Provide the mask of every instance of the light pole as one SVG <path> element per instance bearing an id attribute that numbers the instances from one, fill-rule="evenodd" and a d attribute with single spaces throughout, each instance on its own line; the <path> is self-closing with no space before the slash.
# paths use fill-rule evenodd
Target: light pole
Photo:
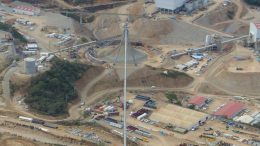
<path id="1" fill-rule="evenodd" d="M 124 26 L 124 36 L 125 42 L 124 46 L 125 44 L 124 52 L 125 50 L 124 61 L 124 91 L 123 106 L 123 119 L 124 123 L 123 128 L 124 144 L 124 146 L 128 145 L 127 144 L 127 137 L 126 122 L 126 113 L 127 115 L 126 110 L 126 91 L 127 85 L 126 87 L 127 83 L 127 56 L 128 40 L 128 23 L 126 22 Z"/>

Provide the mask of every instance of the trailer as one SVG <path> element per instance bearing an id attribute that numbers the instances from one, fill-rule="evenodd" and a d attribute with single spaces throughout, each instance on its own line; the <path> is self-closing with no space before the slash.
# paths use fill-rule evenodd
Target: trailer
<path id="1" fill-rule="evenodd" d="M 116 130 L 113 130 L 112 133 L 122 137 L 123 135 L 123 133 Z"/>
<path id="2" fill-rule="evenodd" d="M 143 114 L 137 117 L 137 120 L 140 120 L 144 118 L 148 115 L 147 113 L 143 113 Z"/>
<path id="3" fill-rule="evenodd" d="M 153 136 L 148 132 L 138 129 L 139 130 L 135 130 L 134 132 L 139 135 L 150 138 Z"/>
<path id="4" fill-rule="evenodd" d="M 37 51 L 24 51 L 22 52 L 26 55 L 36 55 L 37 53 Z"/>
<path id="5" fill-rule="evenodd" d="M 18 118 L 23 121 L 32 122 L 33 118 L 26 117 L 22 116 L 19 116 Z"/>
<path id="6" fill-rule="evenodd" d="M 123 125 L 118 123 L 110 122 L 109 121 L 109 125 L 117 128 L 122 129 L 123 127 Z"/>

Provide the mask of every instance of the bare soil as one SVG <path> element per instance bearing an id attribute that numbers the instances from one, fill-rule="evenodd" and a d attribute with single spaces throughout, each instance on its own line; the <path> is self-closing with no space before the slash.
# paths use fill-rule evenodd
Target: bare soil
<path id="1" fill-rule="evenodd" d="M 142 67 L 144 68 L 139 69 L 133 73 L 128 76 L 128 80 L 127 82 L 129 87 L 149 87 L 153 86 L 165 88 L 175 88 L 184 87 L 190 84 L 193 80 L 193 78 L 188 76 L 178 76 L 175 78 L 167 77 L 163 75 L 162 74 L 164 70 L 162 69 L 153 68 L 149 66 Z M 119 77 L 116 71 L 112 71 L 112 72 L 94 85 L 92 89 L 92 93 L 95 92 L 111 88 L 122 87 L 123 85 L 123 81 L 119 79 Z"/>
<path id="2" fill-rule="evenodd" d="M 221 95 L 229 95 L 223 91 L 218 89 L 211 85 L 207 83 L 203 83 L 199 86 L 198 91 L 199 92 L 208 94 Z"/>
<path id="3" fill-rule="evenodd" d="M 86 85 L 87 84 L 93 79 L 97 76 L 104 71 L 104 68 L 100 67 L 91 67 L 91 68 L 87 70 L 80 80 L 76 81 L 75 85 L 78 91 L 81 91 Z"/>
<path id="4" fill-rule="evenodd" d="M 235 4 L 230 4 L 230 5 L 225 7 L 221 5 L 216 9 L 210 12 L 206 15 L 205 15 L 197 20 L 196 19 L 196 23 L 200 24 L 204 26 L 210 27 L 212 25 L 234 19 L 228 14 L 233 14 L 233 18 L 234 17 L 236 13 L 238 8 L 237 7 Z"/>
<path id="5" fill-rule="evenodd" d="M 46 146 L 48 145 L 39 142 L 35 142 L 30 140 L 20 138 L 12 136 L 8 136 L 8 134 L 3 134 L 6 136 L 2 137 L 1 136 L 0 145 L 3 146 Z"/>

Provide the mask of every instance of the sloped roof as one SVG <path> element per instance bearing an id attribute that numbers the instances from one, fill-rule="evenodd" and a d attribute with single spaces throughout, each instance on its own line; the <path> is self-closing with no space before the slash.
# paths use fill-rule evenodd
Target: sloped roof
<path id="1" fill-rule="evenodd" d="M 208 98 L 206 98 L 202 96 L 198 96 L 198 97 L 193 98 L 189 100 L 189 103 L 195 105 L 200 105 L 205 104 L 205 103 L 207 99 Z"/>
<path id="2" fill-rule="evenodd" d="M 245 110 L 244 104 L 243 104 L 239 102 L 230 102 L 226 104 L 221 108 L 214 113 L 214 115 L 221 116 L 223 116 L 227 118 L 232 118 L 233 114 L 234 116 L 235 114 L 241 112 L 244 108 Z"/>

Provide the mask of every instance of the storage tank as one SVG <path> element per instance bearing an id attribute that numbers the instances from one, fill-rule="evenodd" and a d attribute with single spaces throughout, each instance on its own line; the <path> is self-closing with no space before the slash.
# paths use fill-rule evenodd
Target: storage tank
<path id="1" fill-rule="evenodd" d="M 32 74 L 36 73 L 36 60 L 33 58 L 25 58 L 24 61 L 24 69 L 26 74 Z"/>
<path id="2" fill-rule="evenodd" d="M 210 35 L 206 35 L 205 46 L 211 45 L 212 43 L 212 36 Z"/>

